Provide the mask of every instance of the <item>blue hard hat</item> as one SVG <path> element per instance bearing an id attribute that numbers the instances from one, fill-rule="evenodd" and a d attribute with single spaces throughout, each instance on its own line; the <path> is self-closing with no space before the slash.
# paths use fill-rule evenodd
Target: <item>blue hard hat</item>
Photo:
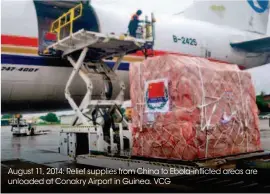
<path id="1" fill-rule="evenodd" d="M 140 11 L 139 9 L 136 13 L 137 15 L 141 15 L 142 13 L 141 9 Z"/>

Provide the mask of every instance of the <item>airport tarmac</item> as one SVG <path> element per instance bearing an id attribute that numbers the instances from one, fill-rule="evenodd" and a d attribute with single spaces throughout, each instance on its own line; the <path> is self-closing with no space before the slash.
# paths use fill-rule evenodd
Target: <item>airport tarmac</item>
<path id="1" fill-rule="evenodd" d="M 11 131 L 11 127 L 6 126 L 1 128 L 1 160 L 10 160 L 19 158 L 20 159 L 25 159 L 29 161 L 41 164 L 53 163 L 55 162 L 64 161 L 68 160 L 68 157 L 63 156 L 58 153 L 59 137 L 60 126 L 38 126 L 38 130 L 51 130 L 51 132 L 45 135 L 13 137 Z"/>
<path id="2" fill-rule="evenodd" d="M 67 157 L 59 154 L 58 151 L 59 136 L 60 126 L 39 126 L 38 130 L 51 130 L 51 132 L 46 135 L 31 136 L 21 137 L 13 137 L 9 127 L 1 127 L 1 152 L 2 174 L 3 172 L 3 166 L 12 161 L 14 162 L 13 166 L 20 165 L 24 166 L 38 165 L 62 168 L 70 167 L 72 168 L 80 166 L 75 164 Z M 270 133 L 269 120 L 260 120 L 261 138 L 262 146 L 264 150 L 270 150 Z M 19 162 L 17 165 L 16 162 L 17 159 L 30 162 L 33 164 L 23 163 Z M 188 191 L 182 184 L 180 191 Z M 134 189 L 134 185 L 133 187 L 128 189 Z M 17 190 L 12 190 L 15 192 Z M 101 190 L 104 192 L 106 190 Z"/>
<path id="3" fill-rule="evenodd" d="M 38 130 L 51 130 L 51 132 L 46 135 L 33 136 L 21 137 L 13 137 L 9 127 L 1 127 L 1 160 L 8 160 L 20 158 L 21 159 L 26 159 L 33 162 L 43 164 L 56 164 L 60 162 L 68 160 L 69 158 L 65 156 L 60 155 L 58 152 L 59 140 L 59 136 L 60 126 L 38 126 Z M 260 120 L 261 138 L 262 145 L 263 149 L 270 151 L 270 133 L 269 120 Z"/>

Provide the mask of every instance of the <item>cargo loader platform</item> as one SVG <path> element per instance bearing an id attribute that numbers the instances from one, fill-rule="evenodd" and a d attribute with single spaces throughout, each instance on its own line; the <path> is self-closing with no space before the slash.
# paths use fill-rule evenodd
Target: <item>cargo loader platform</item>
<path id="1" fill-rule="evenodd" d="M 75 52 L 83 49 L 84 48 L 88 48 L 89 52 L 93 52 L 94 55 L 90 55 L 95 59 L 99 60 L 97 59 L 107 58 L 111 57 L 115 55 L 125 55 L 132 52 L 139 50 L 148 42 L 143 39 L 138 39 L 131 37 L 123 35 L 117 36 L 111 34 L 107 35 L 86 30 L 82 29 L 66 37 L 47 47 L 48 51 L 50 49 L 59 50 L 63 52 L 62 56 L 64 57 Z"/>
<path id="2" fill-rule="evenodd" d="M 200 174 L 199 169 L 227 169 L 228 167 L 232 169 L 242 168 L 244 163 L 246 165 L 250 164 L 254 165 L 249 168 L 253 167 L 255 168 L 260 166 L 263 168 L 270 170 L 270 151 L 261 151 L 263 152 L 248 153 L 218 158 L 209 159 L 205 160 L 189 161 L 185 161 L 158 159 L 154 159 L 135 157 L 123 158 L 125 157 L 116 157 L 96 155 L 79 155 L 75 158 L 78 163 L 86 165 L 112 169 L 135 169 L 144 168 L 149 170 L 148 175 L 154 176 L 165 177 L 180 177 L 186 175 L 196 175 Z M 154 171 L 158 169 L 165 169 L 169 171 L 174 168 L 178 173 L 170 174 L 172 173 L 164 174 L 161 173 L 157 175 Z M 183 173 L 186 171 L 188 173 Z"/>

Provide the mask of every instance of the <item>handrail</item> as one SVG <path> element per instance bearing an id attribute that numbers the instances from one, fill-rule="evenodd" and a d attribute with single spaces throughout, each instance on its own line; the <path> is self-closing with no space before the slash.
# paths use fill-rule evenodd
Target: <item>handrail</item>
<path id="1" fill-rule="evenodd" d="M 73 32 L 73 22 L 78 19 L 78 18 L 82 16 L 82 12 L 83 6 L 81 2 L 80 4 L 72 8 L 67 12 L 65 13 L 53 22 L 52 22 L 50 30 L 51 33 L 57 33 L 57 38 L 58 42 L 60 40 L 60 36 L 61 30 L 65 27 L 70 24 L 69 33 L 70 36 Z M 77 15 L 76 16 L 76 12 L 77 10 L 79 14 Z"/>

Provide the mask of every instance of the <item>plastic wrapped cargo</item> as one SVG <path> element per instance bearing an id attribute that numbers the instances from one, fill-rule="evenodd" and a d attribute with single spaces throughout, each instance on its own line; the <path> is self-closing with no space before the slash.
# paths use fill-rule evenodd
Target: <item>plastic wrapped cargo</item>
<path id="1" fill-rule="evenodd" d="M 250 73 L 239 70 L 238 65 L 233 65 L 215 62 L 202 58 L 171 55 L 150 58 L 141 63 L 134 63 L 130 65 L 130 90 L 131 100 L 133 107 L 132 128 L 133 142 L 132 155 L 136 156 L 156 158 L 186 160 L 204 159 L 257 151 L 261 150 L 258 114 L 255 92 L 252 82 Z"/>

